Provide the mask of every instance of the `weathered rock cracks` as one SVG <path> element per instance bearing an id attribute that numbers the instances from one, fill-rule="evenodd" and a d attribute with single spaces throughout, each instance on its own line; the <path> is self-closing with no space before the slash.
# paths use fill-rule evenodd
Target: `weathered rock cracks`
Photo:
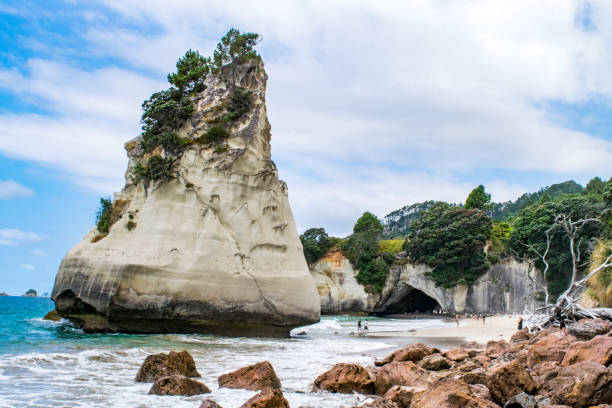
<path id="1" fill-rule="evenodd" d="M 354 364 L 338 364 L 315 380 L 314 389 L 348 393 L 357 392 L 371 395 L 372 401 L 360 406 L 383 408 L 453 408 L 458 407 L 481 408 L 505 407 L 509 408 L 572 407 L 609 407 L 612 400 L 612 331 L 601 333 L 602 322 L 581 322 L 576 323 L 580 330 L 582 341 L 571 335 L 563 336 L 559 329 L 551 328 L 535 334 L 524 331 L 517 332 L 510 342 L 501 341 L 489 342 L 485 350 L 475 349 L 455 348 L 442 353 L 423 344 L 415 344 L 394 352 L 384 359 L 375 363 L 376 367 L 365 367 Z"/>
<path id="2" fill-rule="evenodd" d="M 164 158 L 169 155 L 161 145 L 151 152 L 144 152 L 139 137 L 125 144 L 129 159 L 125 187 L 114 196 L 112 224 L 107 235 L 100 234 L 95 227 L 64 257 L 56 277 L 52 296 L 58 313 L 89 332 L 117 332 L 140 333 L 188 332 L 245 335 L 287 336 L 292 328 L 317 322 L 320 317 L 320 299 L 306 263 L 289 203 L 287 185 L 280 180 L 270 153 L 270 127 L 266 112 L 265 95 L 267 76 L 261 63 L 251 61 L 235 67 L 235 81 L 222 73 L 207 76 L 205 90 L 191 98 L 196 110 L 176 133 L 184 142 L 172 165 L 172 178 L 155 180 L 134 179 L 133 169 L 154 155 Z M 221 141 L 199 142 L 209 129 L 220 122 L 237 86 L 251 94 L 250 108 L 240 119 L 228 125 L 229 137 Z"/>

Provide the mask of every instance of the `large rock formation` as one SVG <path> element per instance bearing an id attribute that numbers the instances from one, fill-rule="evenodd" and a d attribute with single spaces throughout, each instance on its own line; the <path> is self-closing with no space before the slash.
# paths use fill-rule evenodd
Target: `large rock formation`
<path id="1" fill-rule="evenodd" d="M 179 154 L 173 166 L 174 179 L 149 183 L 133 182 L 132 169 L 152 154 L 167 155 L 160 146 L 151 153 L 144 152 L 138 138 L 126 143 L 129 161 L 125 188 L 114 197 L 112 226 L 107 236 L 102 236 L 93 228 L 65 257 L 60 266 L 52 295 L 59 313 L 89 331 L 154 332 L 213 332 L 226 334 L 287 335 L 291 328 L 319 321 L 320 312 L 319 299 L 304 257 L 289 203 L 286 183 L 278 179 L 276 167 L 270 156 L 270 126 L 266 116 L 265 95 L 267 76 L 261 63 L 250 62 L 237 67 L 235 75 L 237 85 L 253 93 L 251 107 L 229 130 L 230 136 L 223 145 L 191 143 Z M 227 74 L 210 75 L 206 80 L 207 89 L 194 97 L 195 112 L 179 131 L 179 135 L 194 141 L 220 120 L 229 101 L 233 87 Z"/>
<path id="2" fill-rule="evenodd" d="M 531 310 L 541 305 L 537 300 L 538 288 L 529 278 L 530 265 L 510 259 L 494 265 L 471 286 L 461 285 L 451 288 L 443 288 L 426 276 L 430 269 L 427 265 L 406 262 L 392 266 L 381 294 L 368 294 L 355 278 L 357 272 L 340 251 L 332 251 L 311 265 L 311 273 L 315 280 L 320 297 L 322 313 L 343 313 L 371 312 L 381 314 L 391 314 L 417 311 L 426 312 L 437 308 L 452 312 L 483 312 L 487 313 L 502 312 L 520 312 L 527 308 Z"/>

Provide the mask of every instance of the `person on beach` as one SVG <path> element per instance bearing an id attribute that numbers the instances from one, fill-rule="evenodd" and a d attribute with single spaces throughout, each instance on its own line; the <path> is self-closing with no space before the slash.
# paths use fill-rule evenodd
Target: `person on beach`
<path id="1" fill-rule="evenodd" d="M 459 325 L 459 315 L 456 314 L 455 317 L 455 321 L 458 327 Z"/>
<path id="2" fill-rule="evenodd" d="M 361 319 L 359 319 L 357 324 L 358 328 L 358 333 L 361 333 L 362 326 L 361 321 Z"/>
<path id="3" fill-rule="evenodd" d="M 523 326 L 523 320 L 522 316 L 519 316 L 518 323 L 518 330 L 522 330 Z"/>
<path id="4" fill-rule="evenodd" d="M 368 323 L 367 319 L 365 319 L 364 322 L 363 331 L 365 332 L 369 332 Z"/>
<path id="5" fill-rule="evenodd" d="M 483 313 L 482 316 L 483 325 L 485 325 L 485 321 L 486 315 L 487 314 Z"/>
<path id="6" fill-rule="evenodd" d="M 562 331 L 564 336 L 567 336 L 567 331 L 565 321 L 565 317 L 566 316 L 562 315 L 560 317 L 560 322 L 559 326 L 561 331 Z"/>

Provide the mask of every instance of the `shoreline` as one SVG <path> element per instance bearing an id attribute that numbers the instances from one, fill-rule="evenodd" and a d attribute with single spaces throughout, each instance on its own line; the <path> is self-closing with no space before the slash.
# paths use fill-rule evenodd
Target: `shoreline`
<path id="1" fill-rule="evenodd" d="M 476 342 L 483 345 L 492 340 L 504 340 L 509 341 L 510 337 L 517 331 L 517 320 L 519 315 L 494 315 L 486 317 L 485 324 L 480 320 L 472 318 L 467 318 L 461 319 L 458 326 L 451 320 L 448 326 L 436 328 L 432 328 L 414 329 L 406 331 L 402 330 L 392 331 L 378 331 L 368 332 L 362 336 L 372 338 L 400 338 L 408 340 L 417 340 L 426 344 L 433 343 L 438 344 L 442 343 L 451 346 L 458 346 L 470 342 Z"/>

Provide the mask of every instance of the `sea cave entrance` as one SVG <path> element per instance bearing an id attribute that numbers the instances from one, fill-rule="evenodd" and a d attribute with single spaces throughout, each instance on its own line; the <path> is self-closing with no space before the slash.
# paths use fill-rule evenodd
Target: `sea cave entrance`
<path id="1" fill-rule="evenodd" d="M 406 287 L 406 290 L 399 293 L 387 302 L 382 313 L 380 314 L 393 314 L 416 313 L 431 313 L 435 310 L 441 310 L 442 308 L 437 301 L 420 290 L 410 287 Z"/>

